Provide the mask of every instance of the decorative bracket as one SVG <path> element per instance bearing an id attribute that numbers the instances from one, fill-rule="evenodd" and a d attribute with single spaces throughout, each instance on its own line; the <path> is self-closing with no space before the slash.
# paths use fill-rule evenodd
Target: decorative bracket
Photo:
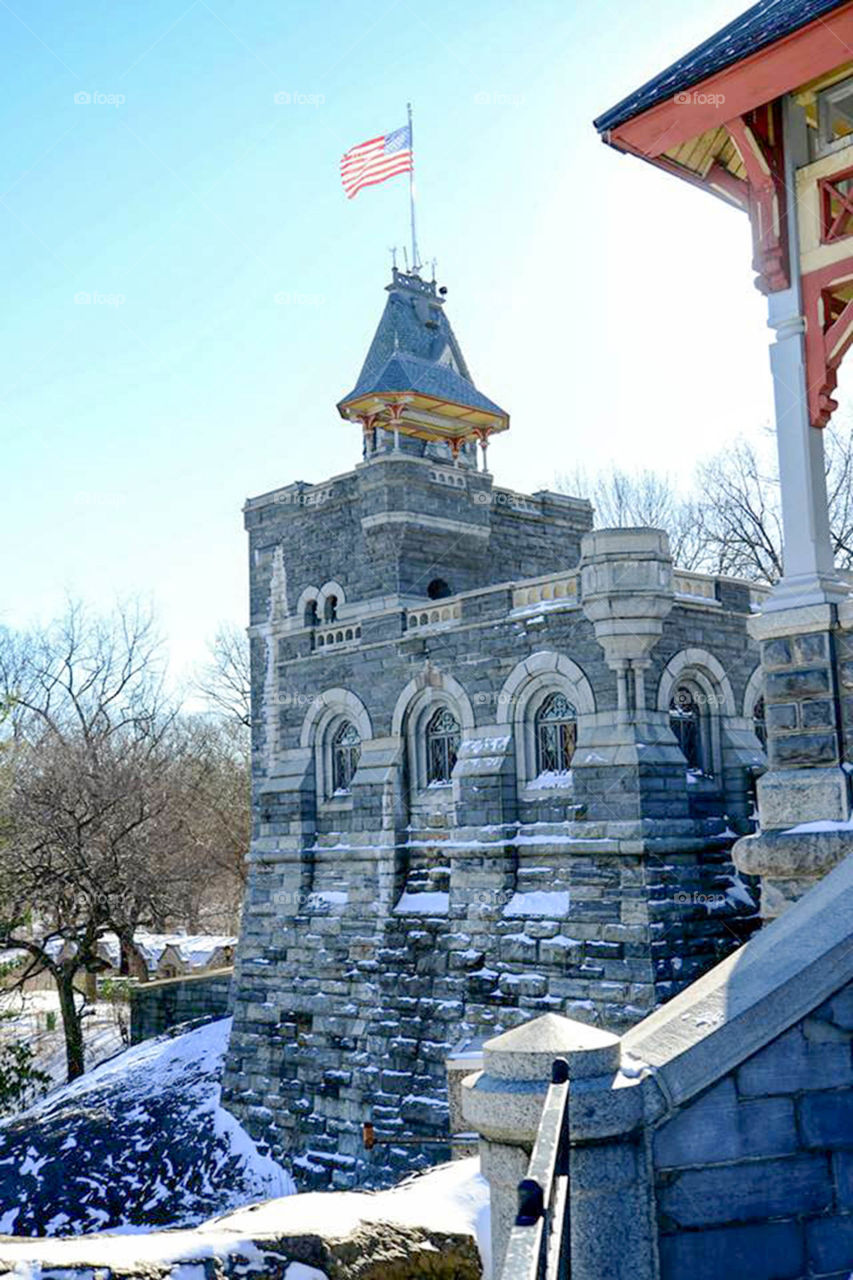
<path id="1" fill-rule="evenodd" d="M 832 394 L 837 386 L 837 371 L 844 356 L 853 343 L 853 297 L 848 296 L 853 290 L 853 258 L 807 274 L 803 278 L 803 305 L 806 321 L 805 345 L 808 388 L 809 416 L 812 427 L 825 428 L 838 405 Z"/>
<path id="2" fill-rule="evenodd" d="M 790 287 L 790 274 L 781 115 L 780 102 L 773 102 L 728 121 L 726 127 L 742 159 L 747 172 L 749 212 L 753 237 L 753 267 L 757 274 L 756 287 L 764 294 L 781 291 Z"/>

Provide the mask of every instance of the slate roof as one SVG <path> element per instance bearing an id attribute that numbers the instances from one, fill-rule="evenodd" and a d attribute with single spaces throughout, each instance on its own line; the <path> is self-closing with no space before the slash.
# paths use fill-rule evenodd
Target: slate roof
<path id="1" fill-rule="evenodd" d="M 506 412 L 475 388 L 462 352 L 433 283 L 395 271 L 384 310 L 355 386 L 341 401 L 341 405 L 363 395 L 393 391 L 411 391 L 504 416 Z"/>
<path id="2" fill-rule="evenodd" d="M 342 403 L 364 394 L 410 391 L 503 416 L 505 411 L 477 390 L 471 382 L 446 365 L 406 354 L 401 351 L 396 353 L 373 375 L 363 377 Z"/>
<path id="3" fill-rule="evenodd" d="M 663 101 L 807 25 L 827 13 L 842 6 L 847 0 L 760 0 L 756 4 L 704 42 L 596 119 L 593 124 L 600 133 L 611 130 Z"/>

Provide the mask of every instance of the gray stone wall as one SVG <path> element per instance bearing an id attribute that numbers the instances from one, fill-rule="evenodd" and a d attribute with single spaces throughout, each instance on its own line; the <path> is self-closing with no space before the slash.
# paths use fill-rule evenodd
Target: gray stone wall
<path id="1" fill-rule="evenodd" d="M 556 494 L 521 495 L 494 489 L 490 475 L 425 460 L 384 455 L 324 486 L 291 487 L 247 505 L 251 560 L 255 775 L 253 846 L 235 981 L 235 1016 L 223 1096 L 256 1138 L 292 1161 L 304 1183 L 379 1184 L 448 1153 L 445 1059 L 460 1042 L 476 1042 L 549 1010 L 620 1030 L 632 1024 L 734 948 L 755 926 L 754 906 L 730 863 L 731 840 L 750 828 L 748 727 L 742 701 L 759 658 L 746 633 L 751 597 L 740 583 L 696 583 L 702 597 L 675 597 L 645 674 L 645 701 L 630 749 L 611 736 L 620 723 L 617 682 L 571 580 L 592 515 L 587 504 Z M 533 788 L 519 772 L 524 681 L 559 670 L 576 682 L 580 733 L 574 782 Z M 701 787 L 690 787 L 661 695 L 669 663 L 689 649 L 721 673 L 726 696 L 711 708 L 717 727 L 717 768 Z M 448 696 L 464 727 L 451 786 L 419 787 L 404 702 L 408 696 Z M 362 755 L 348 795 L 327 797 L 317 772 L 323 737 L 314 731 L 330 693 L 361 725 Z M 342 588 L 338 638 L 320 648 L 322 627 L 305 627 L 297 605 L 304 590 L 328 582 Z M 439 576 L 457 594 L 435 603 L 451 611 L 433 620 L 426 585 Z M 370 1154 L 363 1149 L 361 1125 L 371 1120 L 379 1141 Z M 424 1143 L 394 1146 L 394 1138 L 414 1136 Z M 535 579 L 551 574 L 565 579 L 542 587 Z M 609 733 L 607 761 L 595 744 Z"/>
<path id="2" fill-rule="evenodd" d="M 798 1280 L 802 1277 L 847 1280 L 853 1265 L 853 983 L 670 1118 L 654 1135 L 654 1161 L 662 1280 L 729 1280 L 747 1274 L 754 1280 Z"/>
<path id="3" fill-rule="evenodd" d="M 222 969 L 207 973 L 134 985 L 131 989 L 131 1043 L 135 1044 L 158 1035 L 176 1025 L 204 1018 L 210 1020 L 227 1016 L 231 1010 L 232 996 L 232 969 Z"/>

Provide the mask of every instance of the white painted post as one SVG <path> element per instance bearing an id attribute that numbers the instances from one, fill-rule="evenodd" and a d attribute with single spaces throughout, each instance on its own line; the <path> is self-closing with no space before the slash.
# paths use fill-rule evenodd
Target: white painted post
<path id="1" fill-rule="evenodd" d="M 783 103 L 785 143 L 787 207 L 791 284 L 788 290 L 768 295 L 768 325 L 777 335 L 770 349 L 782 501 L 784 575 L 763 606 L 763 612 L 837 602 L 847 596 L 850 590 L 836 575 L 831 545 L 822 430 L 812 427 L 809 421 L 804 333 L 807 325 L 803 313 L 800 283 L 800 258 L 795 176 L 797 168 L 809 161 L 804 113 L 788 98 Z"/>

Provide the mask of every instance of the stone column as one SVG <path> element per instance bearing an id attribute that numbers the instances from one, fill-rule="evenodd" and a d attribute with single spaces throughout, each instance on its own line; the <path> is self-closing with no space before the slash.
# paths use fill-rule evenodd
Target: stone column
<path id="1" fill-rule="evenodd" d="M 847 710 L 842 694 L 847 639 L 840 635 L 850 590 L 835 572 L 830 536 L 822 432 L 810 425 L 801 292 L 795 169 L 809 160 L 802 109 L 787 99 L 784 118 L 786 150 L 791 287 L 769 296 L 769 324 L 777 336 L 769 351 L 773 381 L 784 534 L 784 575 L 749 628 L 762 647 L 770 770 L 758 782 L 760 834 L 738 842 L 733 853 L 739 870 L 762 877 L 762 914 L 767 920 L 779 914 L 853 849 L 853 832 L 834 830 L 789 831 L 804 824 L 844 824 L 850 817 L 850 794 L 844 726 Z"/>
<path id="2" fill-rule="evenodd" d="M 579 741 L 573 764 L 576 796 L 594 820 L 626 821 L 688 819 L 689 809 L 684 760 L 671 730 L 667 713 L 647 708 L 645 675 L 651 653 L 661 638 L 664 621 L 674 604 L 672 564 L 667 535 L 661 530 L 640 528 L 593 531 L 583 537 L 581 556 L 582 607 L 617 681 L 617 706 L 599 710 Z"/>
<path id="3" fill-rule="evenodd" d="M 517 1185 L 526 1175 L 550 1079 L 553 1060 L 560 1057 L 568 1060 L 570 1081 L 612 1075 L 619 1066 L 620 1044 L 617 1036 L 554 1014 L 546 1014 L 486 1042 L 483 1048 L 483 1069 L 465 1078 L 462 1088 L 462 1107 L 465 1124 L 480 1135 L 481 1169 L 490 1186 L 491 1210 L 492 1280 L 501 1280 L 501 1271 L 518 1204 Z"/>

